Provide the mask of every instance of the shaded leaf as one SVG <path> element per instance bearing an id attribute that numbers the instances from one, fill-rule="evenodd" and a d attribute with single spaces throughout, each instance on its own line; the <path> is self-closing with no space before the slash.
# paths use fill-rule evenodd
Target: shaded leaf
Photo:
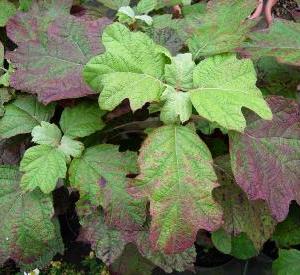
<path id="1" fill-rule="evenodd" d="M 250 40 L 251 41 L 245 44 L 245 50 L 250 53 L 253 57 L 270 56 L 276 57 L 280 62 L 288 63 L 294 65 L 300 65 L 300 38 L 299 34 L 300 30 L 300 24 L 289 21 L 281 20 L 277 19 L 271 26 L 268 32 L 254 32 L 249 35 Z"/>
<path id="2" fill-rule="evenodd" d="M 60 124 L 61 128 L 65 135 L 76 138 L 77 137 L 84 137 L 90 135 L 95 132 L 102 129 L 105 125 L 101 118 L 106 112 L 100 110 L 98 104 L 94 102 L 90 101 L 84 101 L 73 107 L 69 107 L 65 108 L 63 112 L 60 120 Z"/>
<path id="3" fill-rule="evenodd" d="M 247 194 L 250 200 L 262 199 L 266 201 L 270 209 L 273 216 L 279 221 L 284 220 L 288 213 L 290 201 L 295 200 L 300 204 L 300 196 L 299 192 L 300 176 L 298 167 L 300 156 L 300 142 L 299 138 L 300 132 L 300 117 L 299 106 L 295 101 L 281 97 L 268 97 L 267 101 L 273 113 L 273 121 L 262 120 L 253 113 L 248 116 L 248 125 L 245 130 L 244 134 L 235 132 L 230 132 L 230 152 L 232 168 L 236 181 Z"/>
<path id="4" fill-rule="evenodd" d="M 12 92 L 11 94 L 10 89 L 6 88 L 0 88 L 0 119 L 1 121 L 1 117 L 4 115 L 5 111 L 4 104 L 8 102 L 12 99 Z"/>
<path id="5" fill-rule="evenodd" d="M 251 60 L 246 59 L 242 60 L 238 60 L 235 55 L 218 55 L 206 59 L 198 64 L 194 71 L 194 85 L 197 89 L 190 91 L 190 97 L 193 104 L 199 115 L 213 122 L 217 122 L 221 126 L 232 130 L 243 131 L 246 125 L 246 121 L 241 111 L 241 107 L 246 107 L 254 111 L 265 119 L 272 119 L 272 114 L 260 91 L 256 86 L 256 74 Z"/>
<path id="6" fill-rule="evenodd" d="M 85 150 L 84 154 L 79 158 L 73 160 L 69 168 L 70 182 L 72 186 L 79 189 L 81 195 L 86 197 L 93 205 L 101 205 L 104 209 L 106 222 L 110 225 L 123 229 L 127 227 L 134 228 L 140 228 L 145 221 L 146 209 L 145 201 L 141 200 L 133 200 L 131 196 L 126 192 L 125 186 L 127 173 L 137 173 L 136 162 L 136 154 L 132 152 L 120 152 L 117 146 L 106 144 L 102 144 L 91 147 Z"/>
<path id="7" fill-rule="evenodd" d="M 35 268 L 40 267 L 44 267 L 52 258 L 57 253 L 63 253 L 63 243 L 60 235 L 58 219 L 51 219 L 54 213 L 51 196 L 43 194 L 38 190 L 24 194 L 19 188 L 20 174 L 16 168 L 11 166 L 0 166 L 0 198 L 0 216 L 1 220 L 0 225 L 0 232 L 2 237 L 0 243 L 0 258 L 1 264 L 9 258 L 11 258 L 20 264 L 22 268 L 30 269 L 34 266 Z"/>
<path id="8" fill-rule="evenodd" d="M 67 168 L 66 167 L 66 162 L 65 155 L 59 150 L 48 145 L 38 145 L 28 149 L 25 153 L 23 158 L 20 164 L 20 171 L 25 173 L 22 177 L 21 182 L 21 186 L 23 190 L 27 191 L 31 191 L 38 187 L 45 193 L 49 193 L 55 189 L 58 178 L 65 178 Z"/>
<path id="9" fill-rule="evenodd" d="M 213 0 L 208 3 L 206 13 L 196 20 L 190 21 L 186 21 L 188 25 L 184 28 L 192 28 L 191 37 L 187 40 L 188 46 L 194 58 L 198 58 L 201 56 L 206 56 L 229 52 L 234 52 L 236 48 L 240 46 L 245 39 L 247 34 L 256 23 L 254 20 L 248 20 L 246 19 L 252 12 L 255 8 L 256 2 L 251 0 Z"/>
<path id="10" fill-rule="evenodd" d="M 249 201 L 246 195 L 235 182 L 230 165 L 230 159 L 228 155 L 225 156 L 219 157 L 215 160 L 218 182 L 222 185 L 214 190 L 214 196 L 217 202 L 222 206 L 224 214 L 224 223 L 222 227 L 227 233 L 233 236 L 237 236 L 241 233 L 246 233 L 249 238 L 253 243 L 257 251 L 260 250 L 263 245 L 271 236 L 275 228 L 276 223 L 274 219 L 271 217 L 270 212 L 264 201 Z"/>
<path id="11" fill-rule="evenodd" d="M 194 270 L 194 263 L 196 260 L 196 252 L 194 247 L 189 248 L 181 253 L 173 254 L 169 255 L 159 251 L 153 251 L 150 244 L 148 232 L 144 231 L 138 235 L 137 241 L 137 245 L 138 249 L 142 256 L 149 260 L 154 264 L 162 268 L 165 272 L 170 273 L 174 270 L 181 272 L 187 270 Z"/>
<path id="12" fill-rule="evenodd" d="M 166 55 L 170 55 L 167 50 L 157 45 L 146 35 L 140 32 L 132 32 L 123 25 L 119 23 L 114 23 L 106 28 L 102 36 L 102 42 L 106 49 L 106 53 L 92 58 L 89 63 L 85 66 L 83 73 L 85 79 L 92 88 L 101 93 L 99 99 L 100 107 L 105 110 L 112 110 L 125 99 L 129 98 L 131 109 L 134 111 L 141 107 L 147 102 L 158 101 L 160 96 L 164 89 L 164 85 L 161 81 L 164 71 L 164 66 L 167 60 Z"/>
<path id="13" fill-rule="evenodd" d="M 272 271 L 273 271 L 275 275 L 298 275 L 300 271 L 300 251 L 293 249 L 288 250 L 280 249 L 279 251 L 279 255 L 278 259 L 275 260 L 272 265 Z"/>
<path id="14" fill-rule="evenodd" d="M 152 218 L 150 230 L 150 237 L 151 247 L 155 250 L 163 251 L 166 253 L 178 253 L 183 251 L 192 246 L 196 238 L 197 231 L 201 228 L 211 231 L 215 230 L 221 225 L 222 215 L 220 206 L 214 201 L 211 193 L 213 188 L 217 186 L 215 174 L 212 167 L 212 162 L 211 155 L 206 145 L 202 142 L 194 131 L 189 127 L 171 125 L 158 128 L 151 132 L 141 148 L 138 160 L 140 168 L 140 175 L 130 182 L 128 191 L 136 198 L 147 197 L 150 201 L 150 214 Z"/>
<path id="15" fill-rule="evenodd" d="M 136 247 L 132 244 L 128 244 L 120 257 L 114 262 L 110 268 L 110 269 L 113 273 L 111 274 L 122 275 L 130 275 L 134 274 L 145 275 L 152 275 L 152 270 L 156 267 L 150 261 L 141 256 L 141 255 Z"/>
<path id="16" fill-rule="evenodd" d="M 292 206 L 289 212 L 288 218 L 281 223 L 279 223 L 276 227 L 276 229 L 272 237 L 272 239 L 276 241 L 277 245 L 278 246 L 282 248 L 287 247 L 288 247 L 300 244 L 300 211 L 299 207 L 293 206 L 295 207 Z"/>
<path id="17" fill-rule="evenodd" d="M 77 18 L 69 14 L 69 10 L 72 4 L 71 0 L 61 0 L 57 1 L 43 1 L 39 3 L 34 2 L 29 12 L 27 13 L 18 12 L 14 17 L 9 20 L 7 27 L 7 33 L 10 39 L 19 46 L 15 51 L 7 53 L 6 57 L 11 61 L 16 70 L 11 76 L 10 81 L 12 86 L 16 89 L 38 94 L 39 100 L 46 103 L 61 99 L 81 97 L 93 93 L 89 87 L 84 83 L 81 73 L 83 67 L 91 57 L 102 52 L 103 48 L 99 42 L 99 38 L 104 27 L 111 22 L 105 18 L 94 21 L 85 21 L 81 18 Z"/>
<path id="18" fill-rule="evenodd" d="M 242 233 L 236 236 L 232 236 L 226 232 L 222 229 L 219 230 L 212 233 L 212 239 L 213 243 L 218 250 L 226 254 L 230 254 L 236 258 L 242 260 L 246 260 L 258 255 L 258 252 L 254 246 L 252 241 L 249 239 L 245 233 Z"/>
<path id="19" fill-rule="evenodd" d="M 5 106 L 5 112 L 4 116 L 0 120 L 0 138 L 8 138 L 20 134 L 26 133 L 30 133 L 35 126 L 39 125 L 43 121 L 49 121 L 53 115 L 55 107 L 56 106 L 52 104 L 45 106 L 38 102 L 36 98 L 31 96 L 18 96 L 16 100 L 13 101 Z"/>

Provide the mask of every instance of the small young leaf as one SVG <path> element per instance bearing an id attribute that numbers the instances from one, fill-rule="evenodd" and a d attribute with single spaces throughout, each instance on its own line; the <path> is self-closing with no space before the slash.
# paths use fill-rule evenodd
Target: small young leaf
<path id="1" fill-rule="evenodd" d="M 53 115 L 55 107 L 56 106 L 52 104 L 45 106 L 39 103 L 35 97 L 29 96 L 18 96 L 17 99 L 8 104 L 5 108 L 5 112 L 4 116 L 0 120 L 0 138 L 8 138 L 20 134 L 26 133 L 30 133 L 35 126 L 39 125 L 43 121 L 49 121 Z"/>
<path id="2" fill-rule="evenodd" d="M 163 93 L 160 99 L 165 101 L 165 103 L 161 110 L 160 116 L 161 122 L 162 120 L 165 124 L 169 124 L 177 122 L 179 120 L 183 123 L 189 120 L 190 117 L 192 113 L 192 104 L 190 98 L 189 93 L 178 91 L 176 92 L 173 87 L 169 86 L 168 86 Z"/>
<path id="3" fill-rule="evenodd" d="M 102 36 L 102 42 L 106 49 L 106 53 L 92 58 L 89 63 L 85 66 L 83 73 L 85 79 L 92 88 L 101 93 L 99 99 L 100 107 L 105 110 L 112 110 L 125 99 L 129 98 L 131 108 L 134 111 L 142 107 L 146 102 L 158 101 L 160 96 L 164 89 L 164 86 L 161 80 L 164 73 L 164 67 L 168 56 L 170 55 L 167 50 L 157 45 L 146 35 L 140 32 L 132 32 L 123 25 L 119 23 L 114 23 L 106 28 Z"/>
<path id="4" fill-rule="evenodd" d="M 0 27 L 4 27 L 11 16 L 13 16 L 16 12 L 16 6 L 12 3 L 6 0 L 1 0 L 0 3 Z"/>
<path id="5" fill-rule="evenodd" d="M 80 157 L 84 149 L 84 144 L 81 142 L 73 139 L 68 136 L 64 135 L 61 140 L 59 145 L 58 148 L 60 150 L 64 153 L 69 163 L 70 160 L 71 155 L 72 157 L 76 158 Z"/>
<path id="6" fill-rule="evenodd" d="M 166 253 L 178 253 L 183 251 L 192 246 L 196 238 L 197 231 L 201 228 L 211 231 L 218 229 L 221 225 L 222 217 L 221 207 L 215 202 L 212 196 L 212 190 L 218 186 L 216 182 L 217 179 L 212 166 L 212 160 L 210 152 L 191 127 L 177 126 L 174 125 L 170 126 L 163 126 L 151 132 L 141 148 L 138 161 L 140 168 L 140 175 L 131 181 L 128 190 L 135 198 L 147 197 L 150 201 L 150 214 L 152 218 L 150 230 L 150 235 L 151 247 L 155 250 L 163 251 Z"/>
<path id="7" fill-rule="evenodd" d="M 273 271 L 275 275 L 298 275 L 300 272 L 300 251 L 295 249 L 292 249 L 288 250 L 280 249 L 279 251 L 279 255 L 278 259 L 275 260 L 272 265 L 272 271 Z"/>
<path id="8" fill-rule="evenodd" d="M 187 90 L 193 88 L 193 71 L 196 65 L 192 59 L 192 55 L 190 53 L 187 53 L 183 54 L 179 54 L 176 56 L 172 58 L 172 63 L 165 66 L 165 77 L 167 84 L 172 85 L 175 89 L 180 90 Z"/>
<path id="9" fill-rule="evenodd" d="M 63 112 L 60 120 L 60 124 L 61 128 L 65 135 L 73 138 L 82 137 L 88 136 L 99 130 L 103 129 L 105 125 L 101 118 L 106 112 L 100 110 L 98 104 L 94 102 L 84 101 L 73 107 L 69 107 L 65 108 Z"/>
<path id="10" fill-rule="evenodd" d="M 242 233 L 246 233 L 248 237 L 253 243 L 256 250 L 260 250 L 263 245 L 271 236 L 275 228 L 276 223 L 274 219 L 271 217 L 270 212 L 264 201 L 249 201 L 246 194 L 242 191 L 236 183 L 235 183 L 230 164 L 230 159 L 228 155 L 219 157 L 215 160 L 216 168 L 216 172 L 218 177 L 218 181 L 221 186 L 215 189 L 213 193 L 216 200 L 223 208 L 224 216 L 224 223 L 222 227 L 229 235 L 236 236 Z"/>
<path id="11" fill-rule="evenodd" d="M 300 114 L 298 102 L 281 97 L 272 96 L 267 99 L 269 105 L 273 112 L 273 121 L 262 120 L 253 113 L 248 116 L 248 125 L 244 133 L 230 132 L 230 152 L 232 168 L 237 184 L 246 192 L 250 200 L 254 200 L 261 199 L 266 201 L 271 211 L 272 215 L 279 221 L 283 221 L 288 214 L 290 201 L 295 200 L 300 204 L 300 195 L 298 191 L 300 184 L 300 172 L 299 168 L 300 152 L 300 142 L 299 138 L 300 134 Z"/>
<path id="12" fill-rule="evenodd" d="M 138 15 L 134 17 L 136 18 L 134 19 L 140 20 L 144 22 L 148 25 L 150 26 L 153 22 L 153 20 L 151 16 L 145 15 Z"/>
<path id="13" fill-rule="evenodd" d="M 93 21 L 87 20 L 83 18 L 78 18 L 69 14 L 72 3 L 70 0 L 58 0 L 56 1 L 42 1 L 40 2 L 34 1 L 32 7 L 28 13 L 19 12 L 13 17 L 9 21 L 7 25 L 7 33 L 10 39 L 18 45 L 17 49 L 6 54 L 7 59 L 11 61 L 16 70 L 11 76 L 10 81 L 11 85 L 16 89 L 38 94 L 39 101 L 47 103 L 61 99 L 82 97 L 86 95 L 93 94 L 93 91 L 85 84 L 81 74 L 83 67 L 91 57 L 102 52 L 104 47 L 98 41 L 104 27 L 110 23 L 110 20 L 103 18 Z"/>
<path id="14" fill-rule="evenodd" d="M 241 111 L 241 107 L 246 107 L 254 111 L 264 119 L 272 119 L 272 114 L 260 91 L 256 86 L 256 74 L 251 60 L 238 60 L 235 55 L 217 55 L 219 56 L 210 57 L 199 63 L 194 71 L 194 86 L 198 88 L 190 92 L 191 100 L 199 115 L 213 122 L 217 122 L 221 126 L 225 128 L 242 132 L 246 126 L 246 121 Z"/>
<path id="15" fill-rule="evenodd" d="M 23 190 L 27 191 L 31 191 L 38 187 L 45 193 L 49 193 L 55 189 L 58 178 L 65 178 L 67 168 L 66 167 L 66 159 L 64 153 L 59 150 L 48 145 L 39 145 L 30 148 L 26 151 L 22 160 L 20 164 L 20 171 L 25 173 L 22 177 L 21 182 L 21 186 Z"/>
<path id="16" fill-rule="evenodd" d="M 300 30 L 300 24 L 294 22 L 282 20 L 276 20 L 271 26 L 269 32 L 254 32 L 248 36 L 251 38 L 250 43 L 245 44 L 245 49 L 255 57 L 268 56 L 272 56 L 277 58 L 281 62 L 288 63 L 294 65 L 300 65 L 300 38 L 299 34 Z"/>
<path id="17" fill-rule="evenodd" d="M 42 121 L 40 126 L 35 126 L 32 131 L 31 136 L 32 134 L 32 141 L 35 143 L 42 145 L 49 145 L 53 147 L 57 147 L 60 143 L 62 135 L 60 129 L 54 124 L 49 123 L 44 121 Z"/>
<path id="18" fill-rule="evenodd" d="M 38 190 L 34 190 L 33 192 L 23 193 L 19 186 L 21 175 L 16 167 L 8 166 L 0 166 L 0 232 L 1 236 L 0 245 L 0 264 L 2 264 L 9 258 L 11 258 L 28 271 L 32 266 L 41 268 L 47 264 L 53 257 L 57 253 L 63 253 L 63 243 L 60 235 L 58 219 L 51 219 L 54 213 L 52 202 L 52 197 L 44 194 Z"/>

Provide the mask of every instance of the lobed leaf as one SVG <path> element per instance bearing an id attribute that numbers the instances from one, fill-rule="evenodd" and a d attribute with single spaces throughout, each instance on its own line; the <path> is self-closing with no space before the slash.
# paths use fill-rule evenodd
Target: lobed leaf
<path id="1" fill-rule="evenodd" d="M 272 119 L 272 114 L 260 91 L 256 86 L 256 75 L 252 61 L 247 59 L 239 60 L 233 55 L 219 55 L 205 59 L 198 64 L 194 71 L 193 80 L 194 78 L 194 86 L 199 87 L 189 92 L 192 103 L 199 115 L 228 129 L 234 130 L 242 132 L 246 126 L 246 121 L 241 111 L 241 107 L 246 107 L 254 111 L 264 119 Z"/>
<path id="2" fill-rule="evenodd" d="M 48 145 L 52 147 L 57 147 L 60 143 L 62 136 L 60 129 L 54 124 L 43 121 L 42 121 L 40 126 L 35 126 L 32 131 L 31 136 L 32 134 L 32 141 L 35 143 L 42 145 Z"/>
<path id="3" fill-rule="evenodd" d="M 102 42 L 106 49 L 106 53 L 92 58 L 89 63 L 85 66 L 83 73 L 85 79 L 90 86 L 95 90 L 101 93 L 99 99 L 100 107 L 105 110 L 112 110 L 125 99 L 128 98 L 132 109 L 134 111 L 142 107 L 146 102 L 158 101 L 160 96 L 164 89 L 164 85 L 161 81 L 164 73 L 164 67 L 168 59 L 169 54 L 167 50 L 157 45 L 146 35 L 140 32 L 130 32 L 130 30 L 120 23 L 114 23 L 106 28 L 102 36 Z"/>
<path id="4" fill-rule="evenodd" d="M 269 121 L 263 120 L 253 114 L 248 115 L 248 124 L 244 133 L 230 132 L 230 153 L 233 172 L 237 183 L 247 194 L 250 200 L 254 200 L 261 199 L 266 201 L 273 216 L 279 221 L 284 220 L 288 213 L 290 201 L 295 200 L 300 204 L 300 195 L 299 191 L 300 177 L 298 166 L 300 157 L 300 142 L 299 138 L 300 132 L 300 117 L 299 106 L 296 101 L 280 97 L 273 96 L 266 99 L 273 113 L 273 120 Z"/>
<path id="5" fill-rule="evenodd" d="M 58 178 L 65 178 L 66 173 L 67 169 L 66 164 L 66 159 L 64 153 L 59 150 L 48 145 L 38 145 L 28 149 L 25 153 L 23 158 L 20 164 L 20 171 L 25 173 L 22 177 L 21 182 L 21 186 L 24 191 L 31 191 L 38 187 L 45 193 L 49 193 L 55 189 L 57 182 Z"/>
<path id="6" fill-rule="evenodd" d="M 11 76 L 10 81 L 11 85 L 16 89 L 26 91 L 30 93 L 36 93 L 40 101 L 47 103 L 61 99 L 82 97 L 93 93 L 91 89 L 84 83 L 81 73 L 83 67 L 91 57 L 103 51 L 103 47 L 98 41 L 104 27 L 110 23 L 110 20 L 103 18 L 93 21 L 86 21 L 82 18 L 77 18 L 68 14 L 73 2 L 69 0 L 60 0 L 58 1 L 34 2 L 28 13 L 18 12 L 14 17 L 10 19 L 7 25 L 7 33 L 10 39 L 19 46 L 15 51 L 6 53 L 6 56 L 12 63 L 16 70 Z"/>
<path id="7" fill-rule="evenodd" d="M 212 231 L 220 227 L 222 220 L 222 212 L 220 207 L 214 200 L 212 196 L 212 190 L 218 186 L 216 182 L 216 176 L 212 167 L 212 162 L 211 155 L 207 147 L 199 138 L 193 129 L 189 127 L 171 125 L 158 128 L 151 132 L 141 148 L 138 160 L 140 168 L 140 175 L 130 182 L 128 190 L 135 198 L 147 197 L 150 201 L 150 212 L 151 218 L 150 237 L 151 247 L 155 250 L 164 252 L 168 254 L 181 252 L 192 246 L 195 240 L 197 232 L 200 228 Z"/>

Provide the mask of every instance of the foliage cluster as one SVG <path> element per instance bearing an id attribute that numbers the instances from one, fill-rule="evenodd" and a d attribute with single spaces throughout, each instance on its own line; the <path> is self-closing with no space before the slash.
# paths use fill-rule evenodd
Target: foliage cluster
<path id="1" fill-rule="evenodd" d="M 53 191 L 64 185 L 70 192 L 79 191 L 80 198 L 75 207 L 82 225 L 78 240 L 89 242 L 96 254 L 115 274 L 150 274 L 157 265 L 167 272 L 193 270 L 196 254 L 194 242 L 202 243 L 203 232 L 209 236 L 209 242 L 222 252 L 241 259 L 248 259 L 258 254 L 267 240 L 272 239 L 281 250 L 279 257 L 274 264 L 274 273 L 284 274 L 286 268 L 293 266 L 290 274 L 299 274 L 300 251 L 288 248 L 300 244 L 300 215 L 298 206 L 289 210 L 292 201 L 300 202 L 300 113 L 298 95 L 300 80 L 300 23 L 276 18 L 269 29 L 262 29 L 260 20 L 247 19 L 256 6 L 254 0 L 215 0 L 195 2 L 175 0 L 143 0 L 132 3 L 128 0 L 74 1 L 70 0 L 18 1 L 1 0 L 0 6 L 1 43 L 0 52 L 1 71 L 0 82 L 0 260 L 2 264 L 10 257 L 25 271 L 46 266 L 57 253 L 63 254 L 64 248 L 59 223 L 53 202 Z M 170 7 L 182 4 L 182 15 L 173 19 Z"/>

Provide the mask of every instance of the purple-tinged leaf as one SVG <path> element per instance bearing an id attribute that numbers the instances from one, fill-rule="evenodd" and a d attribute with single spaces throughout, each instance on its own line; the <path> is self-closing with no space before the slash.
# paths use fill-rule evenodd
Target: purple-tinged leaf
<path id="1" fill-rule="evenodd" d="M 93 21 L 85 21 L 84 19 L 75 17 L 68 13 L 73 1 L 65 0 L 61 0 L 49 2 L 34 3 L 31 9 L 28 13 L 24 13 L 20 12 L 9 21 L 7 27 L 8 36 L 19 46 L 15 51 L 7 53 L 6 57 L 11 61 L 13 66 L 16 70 L 11 76 L 10 81 L 11 85 L 16 89 L 38 94 L 39 101 L 46 103 L 62 99 L 82 97 L 94 93 L 85 83 L 81 75 L 82 68 L 89 60 L 93 56 L 102 52 L 103 48 L 99 41 L 103 28 L 111 22 L 108 18 L 103 18 Z"/>
<path id="2" fill-rule="evenodd" d="M 232 168 L 236 181 L 247 194 L 250 200 L 262 199 L 266 201 L 270 209 L 273 216 L 279 221 L 284 220 L 288 213 L 290 201 L 295 200 L 300 204 L 300 171 L 299 167 L 300 161 L 300 112 L 298 103 L 293 100 L 280 97 L 274 96 L 266 99 L 273 113 L 273 121 L 268 121 L 264 120 L 252 113 L 248 115 L 248 125 L 243 133 L 230 132 L 230 151 Z"/>

